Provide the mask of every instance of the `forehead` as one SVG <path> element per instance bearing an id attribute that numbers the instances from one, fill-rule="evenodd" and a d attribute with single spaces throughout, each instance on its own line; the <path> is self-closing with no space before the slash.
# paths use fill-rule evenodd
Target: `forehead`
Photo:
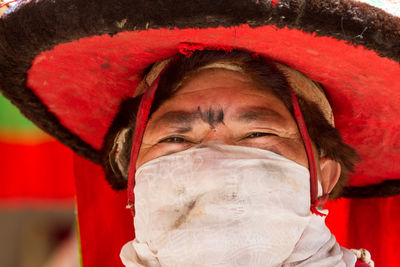
<path id="1" fill-rule="evenodd" d="M 273 109 L 282 114 L 291 117 L 290 113 L 283 103 L 269 88 L 260 86 L 253 82 L 249 76 L 240 72 L 230 70 L 215 68 L 217 69 L 206 69 L 200 71 L 184 81 L 171 98 L 164 102 L 157 111 L 158 114 L 168 112 L 172 110 L 192 110 L 198 108 L 209 108 L 222 109 L 227 112 L 237 109 L 242 109 L 246 106 L 263 107 Z"/>

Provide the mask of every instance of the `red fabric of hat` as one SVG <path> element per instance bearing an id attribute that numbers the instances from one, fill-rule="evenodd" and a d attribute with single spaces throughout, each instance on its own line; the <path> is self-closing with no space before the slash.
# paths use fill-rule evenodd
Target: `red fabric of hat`
<path id="1" fill-rule="evenodd" d="M 397 179 L 400 175 L 400 166 L 392 163 L 400 161 L 400 154 L 396 151 L 400 144 L 399 127 L 396 123 L 396 118 L 400 108 L 400 92 L 392 89 L 400 87 L 400 81 L 396 78 L 400 72 L 399 64 L 362 47 L 354 47 L 330 37 L 319 37 L 296 30 L 282 29 L 278 31 L 272 26 L 253 28 L 245 26 L 228 28 L 173 30 L 149 30 L 145 32 L 124 32 L 111 37 L 109 35 L 82 39 L 57 46 L 52 50 L 43 53 L 34 60 L 32 67 L 29 71 L 27 84 L 52 111 L 66 127 L 70 129 L 84 141 L 97 149 L 101 148 L 103 138 L 117 111 L 121 100 L 133 95 L 145 69 L 153 63 L 176 54 L 181 41 L 222 45 L 248 49 L 298 69 L 311 78 L 323 84 L 333 109 L 336 127 L 340 130 L 346 142 L 355 147 L 362 159 L 350 181 L 351 186 L 361 186 L 378 184 L 391 179 Z M 56 95 L 53 88 L 57 88 Z"/>

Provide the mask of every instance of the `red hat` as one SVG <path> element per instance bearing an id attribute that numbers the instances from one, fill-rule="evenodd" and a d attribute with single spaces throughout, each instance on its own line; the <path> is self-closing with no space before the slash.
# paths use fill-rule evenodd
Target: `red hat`
<path id="1" fill-rule="evenodd" d="M 394 163 L 400 161 L 400 121 L 400 79 L 400 18 L 368 4 L 357 1 L 233 1 L 228 7 L 225 1 L 164 1 L 155 3 L 146 1 L 78 1 L 42 1 L 22 1 L 16 9 L 2 18 L 0 24 L 0 87 L 4 95 L 20 108 L 21 112 L 39 126 L 79 154 L 95 162 L 99 161 L 98 153 L 102 146 L 103 138 L 113 119 L 122 100 L 133 95 L 145 71 L 151 64 L 176 54 L 180 43 L 185 42 L 231 47 L 250 50 L 297 69 L 324 86 L 334 114 L 336 127 L 340 130 L 345 142 L 355 147 L 361 158 L 345 192 L 345 196 L 373 196 L 392 195 L 400 192 L 400 166 Z M 394 12 L 400 13 L 398 8 L 390 9 L 388 0 L 387 7 Z"/>

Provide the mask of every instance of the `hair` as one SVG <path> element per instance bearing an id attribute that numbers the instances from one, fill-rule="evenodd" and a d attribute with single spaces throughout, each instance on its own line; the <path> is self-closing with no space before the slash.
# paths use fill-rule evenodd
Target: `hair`
<path id="1" fill-rule="evenodd" d="M 259 88 L 271 91 L 281 100 L 294 118 L 289 84 L 283 73 L 279 71 L 269 59 L 240 50 L 226 51 L 208 50 L 204 51 L 196 51 L 189 57 L 179 55 L 172 60 L 161 75 L 159 85 L 150 112 L 150 116 L 159 108 L 162 103 L 173 96 L 185 82 L 195 75 L 201 67 L 214 63 L 227 61 L 241 67 L 244 72 L 255 84 Z M 343 187 L 347 185 L 349 174 L 353 171 L 354 165 L 358 159 L 358 155 L 352 147 L 344 143 L 338 130 L 329 124 L 318 106 L 298 96 L 299 105 L 304 117 L 310 137 L 315 144 L 319 154 L 330 158 L 341 165 L 341 173 L 338 182 L 330 194 L 331 199 L 339 197 Z M 115 140 L 119 132 L 123 129 L 128 129 L 125 133 L 125 143 L 122 150 L 118 152 L 124 160 L 122 164 L 129 164 L 132 137 L 141 96 L 133 98 L 128 98 L 121 103 L 119 111 L 105 137 L 101 154 L 101 159 L 108 181 L 115 190 L 126 189 L 127 179 L 117 167 L 114 159 L 115 151 Z"/>

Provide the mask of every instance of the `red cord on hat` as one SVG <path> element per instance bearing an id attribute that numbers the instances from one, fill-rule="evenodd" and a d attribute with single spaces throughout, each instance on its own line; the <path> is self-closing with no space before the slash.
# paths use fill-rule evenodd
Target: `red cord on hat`
<path id="1" fill-rule="evenodd" d="M 178 49 L 179 49 L 179 53 L 186 56 L 187 57 L 189 57 L 196 51 L 210 50 L 217 51 L 219 50 L 224 51 L 228 53 L 233 51 L 233 47 L 229 46 L 213 45 L 208 45 L 192 43 L 180 43 Z"/>
<path id="2" fill-rule="evenodd" d="M 271 3 L 273 7 L 276 7 L 276 4 L 280 1 L 278 0 L 271 0 Z"/>
<path id="3" fill-rule="evenodd" d="M 12 0 L 7 2 L 6 2 L 2 4 L 0 4 L 0 8 L 4 7 L 5 6 L 14 2 L 17 2 L 21 0 Z"/>

